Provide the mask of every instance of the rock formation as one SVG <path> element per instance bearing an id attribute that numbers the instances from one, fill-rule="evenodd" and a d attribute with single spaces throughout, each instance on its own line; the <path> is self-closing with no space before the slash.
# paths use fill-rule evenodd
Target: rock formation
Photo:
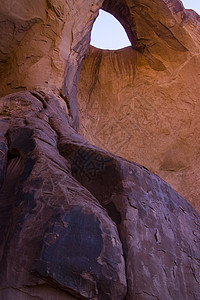
<path id="1" fill-rule="evenodd" d="M 26 89 L 46 89 L 52 91 L 57 95 L 64 94 L 69 103 L 74 127 L 78 128 L 78 121 L 76 97 L 76 91 L 82 58 L 87 54 L 90 37 L 90 33 L 93 22 L 98 13 L 99 8 L 102 2 L 98 0 L 94 1 L 89 1 L 83 5 L 83 0 L 76 3 L 73 1 L 49 0 L 34 1 L 28 0 L 7 1 L 3 0 L 1 2 L 0 36 L 1 40 L 0 47 L 0 76 L 1 88 L 0 97 L 10 93 Z"/>
<path id="2" fill-rule="evenodd" d="M 200 80 L 200 17 L 193 11 L 185 10 L 179 1 L 154 1 L 152 5 L 149 1 L 136 1 L 105 1 L 103 8 L 118 18 L 126 30 L 133 47 L 129 47 L 118 51 L 106 51 L 91 47 L 89 55 L 83 64 L 79 85 L 80 133 L 92 143 L 108 151 L 145 166 L 152 172 L 158 175 L 169 183 L 183 196 L 188 200 L 200 211 L 200 201 L 199 194 L 200 178 L 199 165 L 200 161 L 199 152 L 199 140 L 200 124 L 199 120 L 200 106 Z"/>
<path id="3" fill-rule="evenodd" d="M 78 110 L 76 96 L 77 85 L 82 61 L 88 52 L 91 27 L 100 7 L 104 5 L 105 10 L 113 1 L 64 1 L 60 0 L 34 1 L 27 0 L 7 1 L 2 0 L 1 4 L 0 27 L 1 36 L 0 53 L 1 94 L 0 105 L 0 284 L 0 300 L 27 300 L 31 299 L 56 300 L 90 299 L 94 300 L 199 299 L 200 291 L 200 216 L 196 210 L 166 182 L 143 167 L 92 145 L 77 132 L 78 124 Z M 164 20 L 171 13 L 175 18 L 180 18 L 185 12 L 179 1 L 156 0 L 152 6 L 151 0 L 116 2 L 119 14 L 126 24 L 121 21 L 131 35 L 133 24 L 126 14 L 130 5 L 139 10 L 149 3 L 149 11 L 156 10 L 157 4 Z M 128 49 L 130 65 L 126 54 L 128 77 L 130 68 L 135 69 L 133 60 L 140 56 L 145 68 L 151 68 L 146 61 L 148 55 L 154 66 L 165 64 L 153 53 L 147 55 L 139 46 L 137 50 Z M 88 138 L 93 136 L 88 116 L 91 112 L 88 104 L 88 113 L 84 120 L 81 114 L 81 127 L 88 125 Z M 192 35 L 197 36 L 194 29 L 188 42 L 194 49 L 198 49 L 197 42 Z M 79 93 L 80 106 L 83 108 L 84 94 L 80 98 L 80 93 L 85 91 L 80 88 Z M 98 60 L 98 50 L 93 49 L 94 56 Z M 194 17 L 189 17 L 188 22 L 194 24 Z M 143 72 L 144 87 L 148 81 Z M 178 50 L 177 55 L 189 55 Z M 173 23 L 169 22 L 166 31 Z M 100 72 L 96 70 L 95 74 L 99 76 Z"/>

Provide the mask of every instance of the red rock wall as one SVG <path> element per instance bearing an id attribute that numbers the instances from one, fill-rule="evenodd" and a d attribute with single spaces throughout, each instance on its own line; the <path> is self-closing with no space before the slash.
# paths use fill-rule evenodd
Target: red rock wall
<path id="1" fill-rule="evenodd" d="M 65 61 L 65 71 L 58 81 L 58 86 L 62 91 L 56 91 L 51 82 L 46 86 L 39 74 L 55 74 L 48 64 L 39 64 L 37 74 L 33 72 L 34 62 L 24 73 L 20 71 L 20 65 L 13 63 L 13 74 L 8 63 L 15 53 L 23 53 L 26 40 L 29 44 L 28 51 L 36 51 L 32 44 L 33 38 L 43 31 L 33 26 L 11 47 L 11 31 L 5 29 L 1 47 L 5 48 L 1 62 L 3 68 L 4 79 L 1 83 L 3 94 L 12 93 L 0 98 L 0 300 L 27 300 L 31 299 L 54 300 L 65 300 L 81 299 L 102 300 L 187 299 L 198 299 L 200 292 L 199 280 L 200 258 L 199 254 L 200 242 L 200 216 L 194 208 L 165 182 L 157 176 L 149 172 L 146 168 L 114 155 L 91 144 L 75 131 L 77 124 L 76 87 L 81 61 L 89 46 L 86 37 L 90 31 L 95 12 L 89 10 L 95 2 L 65 1 L 30 2 L 14 1 L 2 2 L 1 11 L 2 20 L 20 19 L 30 20 L 31 13 L 55 20 L 48 26 L 53 32 L 59 28 L 62 8 L 71 21 L 75 32 L 79 32 L 76 42 L 79 46 L 75 56 L 74 49 L 70 49 L 70 59 Z M 12 76 L 19 81 L 21 91 L 13 93 L 12 84 L 8 85 Z M 31 78 L 29 86 L 24 85 L 25 73 Z M 52 51 L 56 46 L 57 37 L 52 45 Z M 53 53 L 44 51 L 42 57 Z M 101 2 L 96 1 L 96 9 L 100 6 Z"/>
<path id="2" fill-rule="evenodd" d="M 64 299 L 105 299 L 150 299 L 154 297 L 162 299 L 198 299 L 199 291 L 199 249 L 200 245 L 199 234 L 200 216 L 190 204 L 173 190 L 169 185 L 143 167 L 110 154 L 91 145 L 73 130 L 67 120 L 66 115 L 54 95 L 43 95 L 38 93 L 21 92 L 1 98 L 1 111 L 5 114 L 1 118 L 1 164 L 0 221 L 1 252 L 0 275 L 1 284 L 0 299 L 31 299 L 35 297 L 42 299 Z"/>
<path id="3" fill-rule="evenodd" d="M 34 1 L 28 0 L 19 0 L 15 1 L 11 0 L 1 0 L 0 17 L 1 17 L 0 28 L 0 36 L 1 40 L 0 49 L 0 79 L 1 87 L 0 96 L 26 89 L 36 89 L 48 91 L 53 91 L 56 96 L 63 94 L 70 104 L 71 123 L 76 129 L 78 126 L 78 116 L 76 96 L 76 87 L 79 75 L 81 61 L 88 51 L 90 32 L 92 25 L 102 1 L 86 1 L 38 0 Z"/>
<path id="4" fill-rule="evenodd" d="M 97 49 L 90 47 L 89 55 L 83 64 L 78 90 L 80 117 L 80 133 L 92 143 L 113 153 L 145 166 L 152 172 L 160 176 L 170 184 L 199 210 L 200 206 L 199 197 L 200 176 L 199 169 L 199 139 L 200 125 L 199 121 L 200 105 L 199 99 L 200 39 L 199 31 L 200 27 L 199 16 L 193 11 L 184 10 L 179 1 L 154 1 L 154 4 L 150 4 L 146 1 L 136 1 L 128 3 L 124 1 L 104 1 L 104 8 L 118 18 L 126 29 L 133 46 L 117 51 L 109 51 Z"/>

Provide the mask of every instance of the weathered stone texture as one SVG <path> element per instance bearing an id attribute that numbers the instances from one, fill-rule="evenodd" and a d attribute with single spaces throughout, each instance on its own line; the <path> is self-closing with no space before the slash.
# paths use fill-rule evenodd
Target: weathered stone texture
<path id="1" fill-rule="evenodd" d="M 96 300 L 118 300 L 171 299 L 198 300 L 200 293 L 200 214 L 164 181 L 143 167 L 92 145 L 77 133 L 78 119 L 76 100 L 76 90 L 81 62 L 89 47 L 89 36 L 92 24 L 102 1 L 1 1 L 0 27 L 1 37 L 0 51 L 1 91 L 5 96 L 0 99 L 0 299 L 5 300 L 65 300 L 85 299 Z M 191 12 L 192 17 L 182 10 L 180 1 L 146 1 L 104 1 L 104 8 L 113 7 L 113 15 L 116 5 L 123 22 L 127 21 L 127 29 L 132 30 L 128 7 L 133 7 L 138 14 L 152 22 L 160 10 L 164 25 L 155 22 L 150 36 L 155 36 L 156 43 L 143 49 L 141 45 L 114 53 L 92 49 L 82 74 L 88 70 L 94 75 L 92 89 L 90 76 L 83 91 L 83 76 L 80 85 L 81 129 L 88 138 L 97 144 L 92 129 L 102 125 L 96 136 L 99 142 L 109 137 L 105 126 L 112 124 L 112 145 L 122 147 L 121 135 L 131 143 L 130 126 L 141 131 L 143 127 L 136 127 L 135 118 L 147 129 L 153 127 L 151 140 L 157 147 L 161 144 L 158 108 L 163 115 L 168 104 L 163 94 L 176 89 L 180 78 L 180 87 L 183 92 L 182 97 L 189 107 L 190 95 L 193 100 L 193 87 L 185 94 L 180 76 L 185 76 L 184 70 L 195 67 L 193 81 L 195 86 L 198 51 L 198 34 L 194 31 L 181 31 L 180 40 L 174 40 L 167 28 L 173 28 L 173 36 L 180 32 L 181 26 L 172 26 L 186 14 L 185 22 L 191 26 L 199 17 Z M 196 127 L 191 125 L 191 139 L 185 147 L 183 137 L 179 149 L 185 153 L 198 137 L 195 130 L 199 128 L 195 115 L 198 105 L 196 100 L 195 107 L 191 103 L 191 111 Z M 155 90 L 148 101 L 130 101 L 130 97 L 136 88 L 135 97 L 141 93 L 145 95 L 150 87 Z M 166 46 L 166 56 L 170 55 L 168 60 L 162 58 L 163 53 L 156 52 L 161 38 L 167 32 L 167 38 L 161 44 Z M 97 103 L 92 96 L 101 94 L 103 81 L 105 86 L 105 107 L 100 96 Z M 184 34 L 188 35 L 187 43 L 191 46 L 191 51 L 183 49 Z M 111 120 L 111 111 L 120 113 L 119 122 Z M 110 70 L 110 79 L 116 78 L 112 83 L 102 71 L 105 66 Z M 172 156 L 170 150 L 162 164 L 167 167 Z M 113 95 L 116 81 L 118 85 L 116 92 L 119 97 L 115 103 Z M 148 43 L 148 39 L 137 35 L 138 42 Z M 179 98 L 169 98 L 170 103 L 176 102 L 178 112 Z M 153 160 L 153 146 L 149 143 L 146 152 L 151 151 Z M 168 110 L 168 117 L 176 116 L 174 110 Z M 88 110 L 83 120 L 84 100 Z M 175 135 L 177 123 L 169 127 Z M 151 134 L 144 130 L 144 142 Z M 183 120 L 187 119 L 187 112 L 183 109 Z M 85 91 L 91 91 L 90 97 L 86 99 Z M 169 132 L 168 136 L 169 146 L 173 139 Z M 187 126 L 180 122 L 177 140 L 182 126 Z M 162 95 L 158 99 L 158 84 Z M 157 102 L 160 98 L 160 106 L 155 109 Z M 192 80 L 188 76 L 188 89 Z M 90 113 L 95 122 L 91 125 Z M 132 143 L 133 148 L 138 149 L 138 145 Z M 110 63 L 116 72 L 111 72 Z M 139 134 L 137 143 L 142 143 Z M 173 66 L 169 70 L 170 58 Z M 145 150 L 141 145 L 141 156 Z M 127 122 L 129 114 L 132 121 Z M 177 52 L 177 59 L 172 59 Z M 170 83 L 173 77 L 175 84 Z M 19 89 L 24 91 L 12 92 Z"/>
<path id="2" fill-rule="evenodd" d="M 61 156 L 58 149 L 63 136 L 75 142 L 77 138 L 75 133 L 69 125 L 65 114 L 61 108 L 58 101 L 52 96 L 46 97 L 46 105 L 29 92 L 22 92 L 1 98 L 1 112 L 6 106 L 7 112 L 2 121 L 11 124 L 5 133 L 6 142 L 8 146 L 7 166 L 0 195 L 1 229 L 1 286 L 9 286 L 21 293 L 31 291 L 30 295 L 35 293 L 39 284 L 44 285 L 48 283 L 85 299 L 96 298 L 98 294 L 99 299 L 116 299 L 118 294 L 119 299 L 123 299 L 126 293 L 126 277 L 121 242 L 115 225 L 96 199 L 82 186 L 77 182 L 71 174 L 69 161 Z"/>
<path id="3" fill-rule="evenodd" d="M 1 251 L 0 278 L 1 282 L 0 297 L 4 299 L 30 299 L 34 297 L 47 300 L 48 295 L 62 299 L 66 293 L 66 299 L 74 299 L 67 295 L 80 299 L 150 299 L 154 297 L 160 299 L 197 299 L 200 291 L 199 281 L 200 259 L 199 253 L 200 241 L 199 236 L 200 216 L 190 204 L 180 196 L 166 183 L 143 167 L 110 154 L 91 145 L 75 132 L 69 124 L 65 113 L 54 95 L 32 92 L 20 92 L 2 98 L 0 103 L 4 116 L 0 117 L 4 125 L 4 141 L 6 146 L 2 149 L 3 157 L 2 161 L 6 159 L 7 168 L 2 171 L 3 182 L 1 188 L 0 199 Z"/>
<path id="4" fill-rule="evenodd" d="M 0 85 L 1 87 L 0 96 L 25 89 L 29 90 L 34 88 L 45 89 L 52 91 L 57 95 L 64 93 L 70 104 L 72 119 L 72 125 L 77 128 L 78 122 L 76 96 L 76 88 L 82 59 L 87 54 L 92 24 L 98 13 L 102 0 L 90 1 L 37 0 L 19 0 L 15 1 L 11 0 L 2 0 L 0 11 Z"/>
<path id="5" fill-rule="evenodd" d="M 92 143 L 111 152 L 143 165 L 169 183 L 182 195 L 187 199 L 199 210 L 200 206 L 199 197 L 200 176 L 199 167 L 199 137 L 200 127 L 199 118 L 200 108 L 199 93 L 200 85 L 199 81 L 200 59 L 200 17 L 193 11 L 184 10 L 182 4 L 178 1 L 156 1 L 149 3 L 149 1 L 104 1 L 104 8 L 118 18 L 126 29 L 133 46 L 121 50 L 113 51 L 102 50 L 90 47 L 89 55 L 83 64 L 78 89 L 78 98 L 80 113 L 80 133 Z"/>

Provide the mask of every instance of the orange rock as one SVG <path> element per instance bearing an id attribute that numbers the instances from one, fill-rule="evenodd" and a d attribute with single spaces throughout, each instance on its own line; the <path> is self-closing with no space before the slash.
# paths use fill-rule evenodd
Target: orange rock
<path id="1" fill-rule="evenodd" d="M 200 216 L 193 207 L 164 181 L 143 167 L 92 145 L 77 132 L 78 122 L 78 112 L 76 93 L 81 63 L 89 48 L 89 39 L 91 26 L 103 1 L 21 0 L 2 0 L 0 10 L 0 59 L 1 93 L 0 104 L 0 299 L 23 300 L 35 299 L 50 300 L 62 300 L 89 299 L 93 300 L 172 299 L 199 299 L 200 244 Z M 198 118 L 197 77 L 199 62 L 198 16 L 194 13 L 184 11 L 180 1 L 155 0 L 113 1 L 104 0 L 104 8 L 118 17 L 125 27 L 135 47 L 113 52 L 100 51 L 92 48 L 83 68 L 79 88 L 81 119 L 81 131 L 91 141 L 118 154 L 134 154 L 134 160 L 144 159 L 144 163 L 162 174 L 189 175 L 198 159 Z M 197 184 L 198 171 L 191 176 L 191 184 Z"/>
<path id="2" fill-rule="evenodd" d="M 193 11 L 184 10 L 180 1 L 155 1 L 150 6 L 147 1 L 138 0 L 127 4 L 123 1 L 104 1 L 104 9 L 116 16 L 125 28 L 133 46 L 116 51 L 102 50 L 91 47 L 88 57 L 83 63 L 78 90 L 78 99 L 80 114 L 80 133 L 92 143 L 108 151 L 145 166 L 152 172 L 158 175 L 174 187 L 178 192 L 192 203 L 200 211 L 199 188 L 200 184 L 199 159 L 199 139 L 200 125 L 199 120 L 200 106 L 199 97 L 200 83 L 199 79 L 200 61 L 200 17 Z"/>

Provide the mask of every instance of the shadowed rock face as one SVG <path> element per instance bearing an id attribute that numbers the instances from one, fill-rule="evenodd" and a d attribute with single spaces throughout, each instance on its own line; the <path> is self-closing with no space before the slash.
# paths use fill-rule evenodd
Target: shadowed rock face
<path id="1" fill-rule="evenodd" d="M 110 299 L 123 298 L 126 293 L 126 283 L 125 268 L 122 247 L 116 226 L 109 217 L 105 209 L 99 204 L 98 200 L 73 177 L 71 169 L 71 160 L 64 157 L 60 153 L 60 148 L 65 150 L 65 138 L 69 139 L 69 143 L 81 142 L 84 146 L 85 141 L 69 126 L 65 113 L 54 96 L 45 96 L 46 100 L 40 95 L 46 105 L 29 92 L 20 92 L 1 99 L 1 109 L 7 108 L 7 116 L 2 117 L 1 122 L 5 128 L 3 139 L 5 145 L 3 149 L 2 166 L 6 160 L 7 169 L 2 171 L 3 182 L 1 188 L 0 200 L 1 240 L 1 286 L 5 288 L 9 283 L 10 288 L 1 290 L 1 299 L 11 294 L 11 299 L 15 299 L 19 293 L 19 299 L 26 299 L 27 295 L 40 297 L 40 291 L 36 287 L 48 284 L 70 293 L 82 299 Z"/>
<path id="2" fill-rule="evenodd" d="M 200 292 L 200 216 L 190 204 L 161 179 L 140 165 L 131 162 L 92 145 L 76 132 L 77 124 L 76 87 L 81 61 L 88 49 L 88 36 L 97 11 L 103 2 L 37 1 L 19 1 L 2 2 L 1 11 L 1 20 L 10 20 L 25 30 L 11 31 L 9 25 L 2 38 L 1 50 L 3 57 L 0 63 L 5 66 L 6 73 L 2 82 L 2 94 L 13 92 L 13 86 L 9 78 L 18 78 L 21 90 L 26 85 L 26 90 L 4 96 L 0 100 L 0 295 L 0 299 L 22 300 L 37 299 L 60 300 L 89 299 L 93 300 L 172 299 L 198 299 Z M 37 65 L 32 61 L 28 70 L 22 54 L 34 48 L 31 42 L 40 33 L 44 34 L 47 20 L 49 30 L 54 32 L 60 28 L 66 33 L 70 27 L 77 33 L 76 42 L 79 48 L 68 47 L 70 60 L 64 60 L 63 76 L 54 73 L 52 64 L 44 63 L 45 59 L 50 57 L 54 48 L 63 37 L 56 34 L 52 39 L 52 46 L 47 52 L 41 47 L 41 65 Z M 160 5 L 178 15 L 177 4 L 181 6 L 179 1 L 173 2 L 159 1 Z M 42 28 L 26 22 L 42 16 Z M 122 11 L 128 22 L 127 5 L 124 0 Z M 19 57 L 24 61 L 24 73 L 20 70 Z M 12 73 L 8 63 L 15 56 Z M 55 50 L 58 60 L 52 56 L 52 62 L 58 62 L 61 56 Z M 47 86 L 42 77 L 43 73 L 49 76 Z M 55 89 L 57 75 L 59 90 Z M 30 78 L 30 86 L 24 84 L 29 82 L 25 74 Z M 104 2 L 104 6 L 109 5 L 114 5 L 110 2 Z M 131 2 L 138 7 L 140 1 Z M 26 25 L 20 25 L 19 19 L 24 21 Z M 131 59 L 132 49 L 124 50 L 130 52 Z M 53 77 L 55 86 L 50 82 Z"/>
<path id="3" fill-rule="evenodd" d="M 2 131 L 2 166 L 6 166 L 2 171 L 2 183 L 0 196 L 1 252 L 1 298 L 28 299 L 34 296 L 44 298 L 51 294 L 62 300 L 63 292 L 79 299 L 150 299 L 154 297 L 164 299 L 198 299 L 199 291 L 199 250 L 200 244 L 199 235 L 200 217 L 193 207 L 180 196 L 166 183 L 143 167 L 112 155 L 91 145 L 73 130 L 67 120 L 66 115 L 54 95 L 40 95 L 42 101 L 29 92 L 21 92 L 1 98 L 1 111 L 7 110 L 7 115 L 1 116 Z"/>
<path id="4" fill-rule="evenodd" d="M 184 10 L 182 4 L 178 1 L 156 1 L 152 3 L 146 1 L 116 1 L 105 1 L 103 8 L 118 18 L 126 30 L 133 47 L 129 47 L 118 51 L 107 51 L 90 47 L 89 55 L 83 64 L 79 83 L 78 92 L 80 115 L 80 133 L 92 143 L 111 152 L 143 165 L 173 186 L 178 192 L 192 203 L 198 210 L 200 209 L 199 194 L 200 177 L 199 168 L 199 135 L 200 129 L 199 116 L 200 110 L 199 93 L 200 85 L 199 80 L 200 58 L 200 17 L 193 11 Z"/>

